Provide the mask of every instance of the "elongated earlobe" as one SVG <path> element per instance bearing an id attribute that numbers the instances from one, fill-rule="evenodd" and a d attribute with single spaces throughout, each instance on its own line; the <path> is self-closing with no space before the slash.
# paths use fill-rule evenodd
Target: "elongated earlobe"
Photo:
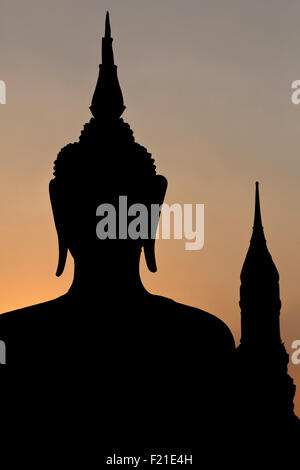
<path id="1" fill-rule="evenodd" d="M 151 239 L 149 240 L 145 240 L 144 245 L 144 253 L 147 266 L 151 273 L 152 271 L 153 273 L 157 271 L 157 268 L 155 256 L 155 239 Z"/>
<path id="2" fill-rule="evenodd" d="M 153 273 L 157 271 L 156 259 L 155 258 L 155 238 L 150 238 L 144 241 L 143 245 L 146 263 L 149 270 Z M 155 195 L 154 200 L 150 203 L 155 204 L 162 205 L 163 203 L 168 183 L 166 178 L 161 175 L 157 175 L 155 179 L 155 187 L 153 191 Z M 156 222 L 156 226 L 154 232 L 156 231 L 158 225 L 159 217 Z"/>
<path id="3" fill-rule="evenodd" d="M 59 277 L 63 273 L 67 257 L 68 247 L 64 240 L 62 220 L 61 212 L 60 211 L 57 202 L 55 190 L 55 181 L 51 179 L 49 186 L 49 190 L 50 198 L 54 219 L 56 229 L 58 238 L 58 242 L 59 254 L 58 264 L 56 272 L 56 276 Z"/>
<path id="4" fill-rule="evenodd" d="M 68 249 L 62 242 L 58 236 L 59 250 L 59 255 L 58 264 L 56 272 L 56 276 L 59 277 L 63 272 L 65 267 Z"/>

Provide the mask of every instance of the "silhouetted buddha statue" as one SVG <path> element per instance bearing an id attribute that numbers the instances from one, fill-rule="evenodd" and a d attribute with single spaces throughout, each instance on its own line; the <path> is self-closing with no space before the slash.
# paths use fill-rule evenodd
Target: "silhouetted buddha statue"
<path id="1" fill-rule="evenodd" d="M 58 277 L 63 272 L 68 250 L 74 259 L 75 270 L 73 283 L 66 294 L 54 300 L 5 314 L 0 317 L 0 338 L 7 342 L 7 366 L 26 363 L 26 367 L 36 370 L 51 371 L 50 390 L 35 400 L 41 401 L 40 409 L 49 411 L 43 423 L 55 418 L 58 425 L 51 437 L 80 441 L 114 443 L 149 444 L 149 439 L 156 443 L 191 444 L 191 438 L 198 442 L 216 439 L 226 394 L 224 372 L 234 349 L 234 342 L 230 331 L 222 321 L 208 313 L 150 293 L 142 285 L 139 272 L 140 254 L 143 249 L 148 268 L 154 272 L 156 267 L 153 239 L 108 238 L 101 240 L 97 237 L 95 228 L 100 219 L 96 215 L 97 207 L 104 202 L 118 208 L 119 196 L 127 195 L 127 204 L 141 203 L 147 206 L 163 203 L 167 182 L 163 176 L 157 175 L 153 159 L 144 147 L 136 143 L 129 125 L 120 117 L 124 109 L 123 99 L 114 63 L 108 14 L 105 35 L 102 41 L 102 63 L 91 107 L 93 117 L 84 127 L 78 142 L 67 145 L 60 152 L 55 163 L 54 176 L 50 183 L 50 195 L 59 244 Z M 116 233 L 119 233 L 119 214 L 117 209 Z"/>

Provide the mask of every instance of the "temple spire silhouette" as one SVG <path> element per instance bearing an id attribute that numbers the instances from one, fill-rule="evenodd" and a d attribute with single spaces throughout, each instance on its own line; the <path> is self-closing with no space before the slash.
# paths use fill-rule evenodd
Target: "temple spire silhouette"
<path id="1" fill-rule="evenodd" d="M 119 84 L 117 72 L 117 67 L 114 62 L 114 57 L 112 44 L 113 40 L 111 36 L 111 29 L 110 25 L 109 12 L 107 12 L 105 22 L 105 34 L 102 40 L 102 62 L 99 66 L 99 74 L 90 109 L 94 117 L 98 119 L 116 119 L 121 116 L 125 108 L 121 89 Z"/>
<path id="2" fill-rule="evenodd" d="M 254 184 L 256 185 L 255 198 L 255 211 L 254 215 L 253 236 L 254 238 L 261 237 L 265 240 L 262 222 L 261 211 L 260 205 L 259 186 L 259 181 Z"/>
<path id="3" fill-rule="evenodd" d="M 259 187 L 259 183 L 256 181 L 254 222 L 252 235 L 249 248 L 246 257 L 241 273 L 240 301 L 242 320 L 242 341 L 248 342 L 261 340 L 265 342 L 270 340 L 274 341 L 281 342 L 280 338 L 279 319 L 281 304 L 279 292 L 279 274 L 267 246 L 262 223 L 260 204 Z"/>
<path id="4" fill-rule="evenodd" d="M 283 433 L 284 425 L 288 428 L 296 417 L 293 412 L 294 407 L 293 400 L 295 392 L 295 386 L 292 379 L 288 374 L 288 367 L 289 357 L 280 336 L 280 313 L 281 305 L 279 285 L 279 274 L 267 246 L 263 228 L 260 205 L 259 185 L 256 181 L 254 221 L 253 230 L 249 248 L 241 272 L 240 298 L 241 316 L 241 341 L 236 351 L 237 367 L 236 377 L 239 406 L 243 411 L 240 420 L 241 427 L 245 423 L 257 433 L 261 432 L 257 423 L 268 428 L 270 433 L 270 439 L 283 439 Z M 260 439 L 267 439 L 262 433 Z"/>

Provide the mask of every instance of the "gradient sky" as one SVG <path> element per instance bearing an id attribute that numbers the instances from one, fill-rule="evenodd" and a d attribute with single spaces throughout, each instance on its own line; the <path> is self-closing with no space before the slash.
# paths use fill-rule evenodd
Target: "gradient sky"
<path id="1" fill-rule="evenodd" d="M 72 279 L 72 261 L 68 260 L 68 267 L 62 278 L 56 278 L 57 243 L 48 195 L 48 184 L 56 156 L 61 147 L 77 139 L 84 123 L 90 119 L 89 105 L 96 82 L 106 9 L 110 10 L 116 64 L 127 110 L 122 117 L 132 125 L 137 141 L 148 148 L 155 158 L 159 172 L 167 176 L 169 182 L 166 203 L 205 203 L 205 248 L 199 252 L 185 251 L 183 241 L 158 241 L 157 246 L 158 274 L 148 273 L 142 261 L 142 276 L 146 287 L 151 291 L 206 310 L 222 318 L 230 327 L 238 344 L 240 336 L 239 275 L 249 242 L 253 219 L 255 181 L 260 180 L 262 214 L 268 246 L 279 271 L 282 303 L 281 320 L 282 338 L 290 355 L 292 341 L 300 338 L 300 291 L 299 287 L 300 253 L 300 179 L 299 145 L 300 107 L 291 103 L 291 82 L 300 78 L 300 3 L 296 0 L 162 0 L 158 1 L 140 0 L 0 0 L 0 78 L 7 84 L 7 105 L 0 105 L 0 156 L 1 160 L 0 199 L 1 229 L 0 258 L 1 311 L 10 310 L 56 297 L 66 291 Z M 300 416 L 300 366 L 289 365 L 297 386 L 296 409 Z M 265 357 L 266 369 L 272 357 Z"/>

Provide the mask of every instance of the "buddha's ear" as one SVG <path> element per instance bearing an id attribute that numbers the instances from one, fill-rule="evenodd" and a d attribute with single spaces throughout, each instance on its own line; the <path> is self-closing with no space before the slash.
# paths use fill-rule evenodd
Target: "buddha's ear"
<path id="1" fill-rule="evenodd" d="M 59 277 L 63 273 L 66 261 L 68 249 L 66 242 L 65 244 L 65 239 L 63 227 L 63 216 L 62 212 L 61 207 L 58 203 L 57 193 L 55 190 L 55 180 L 51 180 L 49 186 L 49 191 L 54 220 L 58 238 L 59 252 L 59 256 L 57 270 L 55 275 Z"/>
<path id="2" fill-rule="evenodd" d="M 160 207 L 163 203 L 164 199 L 167 188 L 168 183 L 166 178 L 161 175 L 156 175 L 154 186 L 151 188 L 154 196 L 151 200 L 151 204 L 158 204 Z M 146 262 L 148 269 L 152 272 L 156 272 L 157 268 L 155 256 L 155 238 L 148 238 L 150 239 L 144 240 L 143 245 Z M 160 211 L 156 221 L 151 220 L 151 230 L 153 237 L 156 232 L 159 220 Z"/>

